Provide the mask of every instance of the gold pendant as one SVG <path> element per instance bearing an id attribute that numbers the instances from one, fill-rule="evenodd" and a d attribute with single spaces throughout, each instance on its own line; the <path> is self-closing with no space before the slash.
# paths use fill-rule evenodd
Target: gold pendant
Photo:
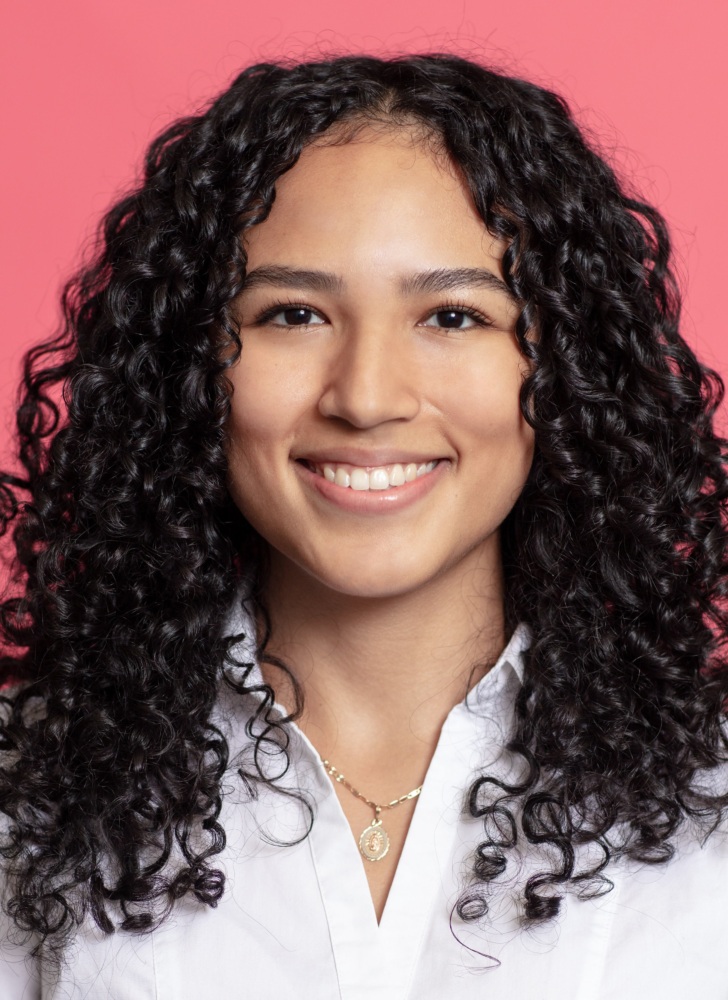
<path id="1" fill-rule="evenodd" d="M 359 840 L 359 849 L 364 858 L 369 861 L 377 861 L 382 859 L 387 853 L 389 849 L 389 838 L 381 823 L 381 820 L 377 818 L 361 833 Z"/>

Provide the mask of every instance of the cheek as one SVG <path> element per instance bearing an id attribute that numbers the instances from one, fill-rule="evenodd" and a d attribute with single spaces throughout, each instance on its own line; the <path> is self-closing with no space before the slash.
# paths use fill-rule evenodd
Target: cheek
<path id="1" fill-rule="evenodd" d="M 238 508 L 255 525 L 258 518 L 256 511 L 260 497 L 269 492 L 267 486 L 273 471 L 271 464 L 276 454 L 274 444 L 284 434 L 286 423 L 285 408 L 281 406 L 281 394 L 273 379 L 257 377 L 251 367 L 244 367 L 241 361 L 229 375 L 233 389 L 227 427 L 228 488 Z"/>
<path id="2" fill-rule="evenodd" d="M 280 394 L 272 388 L 269 392 L 262 392 L 260 386 L 254 391 L 247 392 L 236 384 L 234 391 L 228 423 L 228 436 L 230 455 L 237 459 L 252 458 L 257 451 L 268 446 L 283 434 L 286 424 L 285 407 L 280 406 Z"/>
<path id="3" fill-rule="evenodd" d="M 298 421 L 310 403 L 309 398 L 313 381 L 300 365 L 282 363 L 280 359 L 256 344 L 244 345 L 241 359 L 229 376 L 233 389 L 228 427 L 228 438 L 231 459 L 253 460 L 264 457 L 265 452 L 271 461 L 278 452 L 272 450 L 272 445 L 284 443 L 292 436 Z"/>
<path id="4" fill-rule="evenodd" d="M 445 390 L 447 395 L 442 402 L 442 411 L 450 416 L 453 428 L 459 428 L 462 436 L 461 441 L 454 442 L 461 451 L 460 457 L 464 467 L 469 466 L 471 473 L 481 479 L 488 492 L 498 489 L 508 492 L 521 487 L 525 481 L 532 462 L 534 443 L 534 432 L 521 415 L 519 395 L 525 372 L 520 354 L 517 359 L 509 358 L 502 363 L 472 364 L 460 372 L 460 377 Z"/>

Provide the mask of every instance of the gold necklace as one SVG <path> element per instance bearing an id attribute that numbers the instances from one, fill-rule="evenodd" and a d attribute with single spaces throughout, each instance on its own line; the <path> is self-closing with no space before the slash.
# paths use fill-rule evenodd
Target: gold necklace
<path id="1" fill-rule="evenodd" d="M 390 843 L 389 836 L 382 825 L 380 814 L 384 809 L 391 809 L 404 802 L 416 798 L 422 790 L 422 785 L 399 798 L 387 803 L 379 805 L 368 799 L 348 782 L 342 773 L 337 770 L 328 760 L 321 757 L 322 762 L 328 774 L 374 810 L 374 819 L 361 833 L 358 842 L 360 852 L 367 861 L 378 861 L 385 857 L 389 849 Z"/>

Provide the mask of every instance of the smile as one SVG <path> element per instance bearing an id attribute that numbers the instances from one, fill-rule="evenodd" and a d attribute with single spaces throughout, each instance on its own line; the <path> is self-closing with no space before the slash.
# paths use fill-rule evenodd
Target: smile
<path id="1" fill-rule="evenodd" d="M 381 491 L 403 486 L 433 471 L 438 463 L 438 459 L 425 463 L 395 464 L 377 467 L 359 467 L 343 463 L 333 463 L 315 464 L 307 461 L 303 462 L 311 471 L 331 483 L 343 488 L 362 492 L 369 491 Z"/>

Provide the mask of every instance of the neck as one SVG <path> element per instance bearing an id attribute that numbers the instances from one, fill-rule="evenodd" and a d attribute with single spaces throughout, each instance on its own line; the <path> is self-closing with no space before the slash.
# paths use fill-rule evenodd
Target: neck
<path id="1" fill-rule="evenodd" d="M 270 615 L 271 635 L 266 651 L 285 662 L 303 691 L 304 709 L 297 723 L 319 752 L 353 780 L 358 775 L 374 794 L 377 774 L 388 774 L 389 782 L 417 785 L 426 771 L 447 714 L 492 666 L 505 644 L 502 573 L 498 537 L 494 535 L 486 550 L 481 548 L 428 583 L 410 592 L 372 598 L 333 591 L 276 552 L 271 552 L 270 570 L 264 588 L 264 599 Z M 277 698 L 289 711 L 294 704 L 293 691 L 282 670 L 263 663 L 263 676 L 276 692 Z"/>

